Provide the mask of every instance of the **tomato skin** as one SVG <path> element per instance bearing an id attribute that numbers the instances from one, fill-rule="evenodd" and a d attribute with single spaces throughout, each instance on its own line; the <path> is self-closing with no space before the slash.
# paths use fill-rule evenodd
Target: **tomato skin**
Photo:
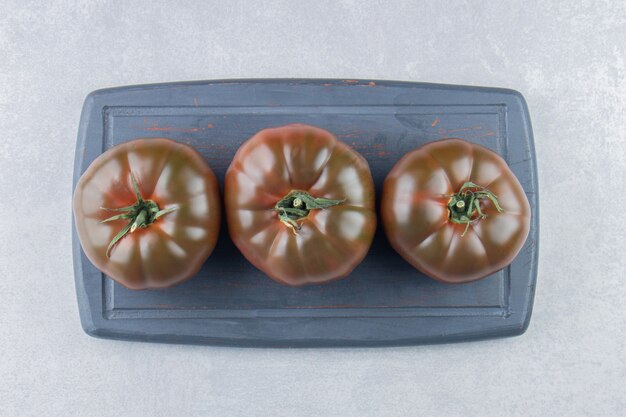
<path id="1" fill-rule="evenodd" d="M 225 206 L 230 236 L 243 255 L 255 266 L 277 282 L 293 286 L 321 283 L 345 277 L 363 260 L 371 244 L 376 228 L 375 195 L 373 180 L 366 159 L 323 129 L 305 125 L 289 125 L 264 130 L 256 134 L 239 148 L 226 174 L 225 183 Z M 305 191 L 314 197 L 345 201 L 339 205 L 309 212 L 308 216 L 300 221 L 301 229 L 295 232 L 280 221 L 274 208 L 277 202 L 293 190 Z"/>
<path id="2" fill-rule="evenodd" d="M 531 212 L 528 200 L 521 185 L 504 160 L 498 155 L 487 148 L 458 139 L 451 138 L 429 143 L 408 153 L 393 167 L 384 181 L 381 212 L 384 228 L 391 245 L 409 263 L 428 276 L 447 283 L 465 283 L 483 278 L 509 265 L 520 251 L 529 233 Z M 498 212 L 490 200 L 479 201 L 481 210 L 487 217 L 471 224 L 463 237 L 466 225 L 450 222 L 448 204 L 451 195 L 455 194 L 468 181 L 479 185 L 494 193 L 504 212 Z"/>
<path id="3" fill-rule="evenodd" d="M 96 158 L 79 179 L 74 193 L 73 204 L 74 217 L 79 239 L 84 252 L 94 266 L 124 286 L 131 289 L 163 288 L 180 283 L 196 274 L 215 247 L 220 225 L 220 210 L 219 189 L 216 177 L 202 156 L 189 146 L 164 138 L 135 139 L 116 146 Z M 152 200 L 162 209 L 174 209 L 149 225 L 126 235 L 106 254 L 107 248 L 114 236 L 128 224 L 128 220 L 116 220 L 105 223 L 100 222 L 118 213 L 104 210 L 100 207 L 113 209 L 133 205 L 137 200 L 131 177 L 131 170 L 135 177 L 143 200 Z"/>

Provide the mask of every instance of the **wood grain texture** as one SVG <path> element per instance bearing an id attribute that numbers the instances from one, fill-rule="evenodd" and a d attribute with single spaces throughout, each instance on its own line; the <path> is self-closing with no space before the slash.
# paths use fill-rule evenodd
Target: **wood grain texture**
<path id="1" fill-rule="evenodd" d="M 379 197 L 384 176 L 406 152 L 430 141 L 446 137 L 458 137 L 488 147 L 503 156 L 522 184 L 530 202 L 533 216 L 529 238 L 516 260 L 509 267 L 479 282 L 457 286 L 443 285 L 420 274 L 391 249 L 380 226 L 368 256 L 347 279 L 320 286 L 290 288 L 276 284 L 247 262 L 232 244 L 224 224 L 215 251 L 194 279 L 170 289 L 137 292 L 125 289 L 103 275 L 86 259 L 75 236 L 74 241 L 75 280 L 83 327 L 92 336 L 145 341 L 256 346 L 368 346 L 449 342 L 522 334 L 530 321 L 537 267 L 538 223 L 537 181 L 533 139 L 526 105 L 520 94 L 510 90 L 365 80 L 228 80 L 125 87 L 92 92 L 85 101 L 77 141 L 74 184 L 92 160 L 109 147 L 140 137 L 167 137 L 195 147 L 208 161 L 221 183 L 230 161 L 240 144 L 261 129 L 292 123 L 306 123 L 326 129 L 361 153 L 369 162 Z"/>

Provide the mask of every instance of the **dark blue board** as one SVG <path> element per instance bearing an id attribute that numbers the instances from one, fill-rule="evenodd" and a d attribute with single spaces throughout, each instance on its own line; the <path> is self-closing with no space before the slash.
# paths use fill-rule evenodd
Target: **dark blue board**
<path id="1" fill-rule="evenodd" d="M 355 80 L 236 80 L 191 82 L 123 87 L 96 91 L 86 98 L 79 127 L 73 184 L 97 156 L 114 145 L 140 137 L 166 137 L 191 145 L 202 153 L 223 184 L 225 171 L 239 145 L 262 128 L 303 122 L 325 128 L 360 152 L 369 161 L 378 194 L 388 170 L 408 151 L 430 141 L 446 137 L 457 137 L 489 147 L 504 157 L 524 187 L 533 210 L 529 239 L 512 265 L 482 281 L 460 285 L 447 285 L 431 280 L 412 268 L 390 247 L 380 226 L 369 254 L 348 278 L 317 287 L 291 288 L 275 283 L 248 263 L 233 245 L 223 224 L 216 249 L 197 276 L 182 285 L 162 290 L 128 291 L 98 271 L 83 254 L 75 230 L 73 236 L 75 280 L 82 325 L 87 334 L 98 337 L 141 341 L 248 346 L 367 346 L 439 343 L 523 334 L 531 317 L 537 270 L 538 236 L 538 205 L 536 165 L 531 127 L 525 100 L 513 90 L 385 81 Z"/>

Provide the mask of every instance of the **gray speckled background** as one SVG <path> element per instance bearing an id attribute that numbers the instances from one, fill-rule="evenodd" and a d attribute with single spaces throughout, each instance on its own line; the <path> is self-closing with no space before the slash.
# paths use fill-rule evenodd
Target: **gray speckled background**
<path id="1" fill-rule="evenodd" d="M 0 373 L 0 415 L 184 416 L 381 416 L 432 415 L 460 416 L 619 415 L 626 406 L 626 230 L 619 198 L 626 189 L 626 4 L 622 1 L 516 1 L 487 6 L 486 2 L 282 1 L 264 5 L 248 2 L 101 2 L 40 2 L 0 0 Z M 83 334 L 79 323 L 71 265 L 70 220 L 71 173 L 78 120 L 84 96 L 93 89 L 126 84 L 235 77 L 309 77 L 389 79 L 509 87 L 522 91 L 528 102 L 534 127 L 539 169 L 541 208 L 540 266 L 534 316 L 527 334 L 518 338 L 451 345 L 379 349 L 267 350 L 130 343 L 92 339 Z"/>

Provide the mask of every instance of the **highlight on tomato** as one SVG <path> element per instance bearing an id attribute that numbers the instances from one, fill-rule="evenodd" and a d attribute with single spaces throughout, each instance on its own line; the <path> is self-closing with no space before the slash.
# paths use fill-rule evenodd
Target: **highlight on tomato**
<path id="1" fill-rule="evenodd" d="M 405 155 L 393 168 L 385 179 L 382 198 L 382 220 L 389 242 L 402 257 L 421 272 L 435 279 L 449 283 L 465 283 L 483 278 L 509 265 L 514 259 L 524 244 L 529 233 L 531 212 L 529 202 L 521 185 L 502 157 L 485 147 L 459 139 L 452 138 L 429 143 Z"/>
<path id="2" fill-rule="evenodd" d="M 216 177 L 202 156 L 189 146 L 164 138 L 135 139 L 116 146 L 97 157 L 80 178 L 74 191 L 73 210 L 76 229 L 84 253 L 97 268 L 121 284 L 131 289 L 161 288 L 180 283 L 196 274 L 215 247 L 220 225 L 220 209 L 219 190 Z"/>
<path id="3" fill-rule="evenodd" d="M 225 207 L 230 236 L 243 255 L 254 265 L 270 277 L 281 283 L 294 286 L 322 283 L 347 276 L 364 258 L 371 244 L 376 228 L 375 195 L 373 180 L 366 160 L 349 146 L 339 141 L 329 132 L 313 126 L 295 124 L 260 131 L 239 148 L 226 174 L 225 183 Z"/>

